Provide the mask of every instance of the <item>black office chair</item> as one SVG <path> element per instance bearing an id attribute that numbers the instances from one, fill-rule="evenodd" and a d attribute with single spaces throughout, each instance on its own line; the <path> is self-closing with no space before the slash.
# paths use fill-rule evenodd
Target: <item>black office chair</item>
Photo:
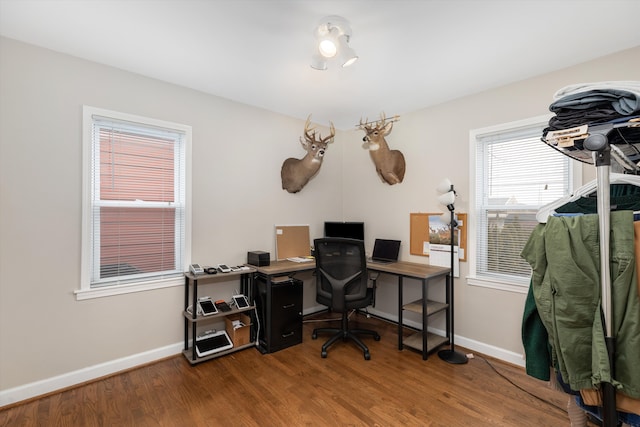
<path id="1" fill-rule="evenodd" d="M 326 359 L 328 347 L 340 339 L 351 339 L 363 350 L 365 360 L 370 360 L 370 353 L 368 347 L 362 342 L 358 336 L 364 334 L 373 336 L 376 341 L 380 341 L 380 335 L 373 330 L 355 329 L 348 329 L 348 314 L 350 310 L 367 307 L 373 300 L 373 289 L 367 287 L 368 279 L 364 241 L 344 238 L 321 238 L 313 240 L 315 245 L 317 302 L 327 306 L 333 311 L 342 313 L 341 328 L 315 328 L 311 337 L 316 340 L 318 333 L 331 333 L 335 334 L 322 346 L 321 356 Z"/>

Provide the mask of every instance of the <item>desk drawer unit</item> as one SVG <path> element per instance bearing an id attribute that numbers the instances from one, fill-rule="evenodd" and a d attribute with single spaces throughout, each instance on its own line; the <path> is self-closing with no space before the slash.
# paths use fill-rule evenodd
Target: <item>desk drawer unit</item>
<path id="1" fill-rule="evenodd" d="M 260 276 L 254 282 L 256 287 L 255 300 L 260 320 L 259 349 L 264 353 L 272 353 L 300 343 L 302 342 L 302 319 L 303 285 L 302 281 L 295 279 L 290 279 L 282 282 L 274 283 Z"/>

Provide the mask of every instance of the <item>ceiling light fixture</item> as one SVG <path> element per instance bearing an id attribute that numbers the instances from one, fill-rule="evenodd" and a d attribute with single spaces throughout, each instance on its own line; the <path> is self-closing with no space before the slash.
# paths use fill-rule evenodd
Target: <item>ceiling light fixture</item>
<path id="1" fill-rule="evenodd" d="M 343 68 L 352 65 L 358 58 L 353 49 L 348 45 L 352 34 L 349 22 L 345 19 L 339 16 L 334 15 L 325 17 L 321 20 L 315 31 L 315 52 L 312 58 L 311 67 L 318 70 L 326 70 L 328 66 L 328 62 L 335 59 Z"/>

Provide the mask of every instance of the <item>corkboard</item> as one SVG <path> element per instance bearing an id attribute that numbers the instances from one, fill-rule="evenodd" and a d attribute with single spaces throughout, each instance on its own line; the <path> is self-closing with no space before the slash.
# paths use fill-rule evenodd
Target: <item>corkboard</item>
<path id="1" fill-rule="evenodd" d="M 425 242 L 430 242 L 430 237 L 429 216 L 441 216 L 443 213 L 410 213 L 410 254 L 422 256 L 430 256 L 423 251 Z M 466 249 L 467 237 L 467 213 L 456 213 L 459 231 L 460 247 L 462 254 L 459 261 L 466 261 L 467 253 Z M 451 222 L 448 217 L 442 221 Z"/>
<path id="2" fill-rule="evenodd" d="M 301 257 L 310 256 L 310 236 L 309 225 L 275 225 L 276 245 L 276 260 L 283 260 L 292 257 Z"/>

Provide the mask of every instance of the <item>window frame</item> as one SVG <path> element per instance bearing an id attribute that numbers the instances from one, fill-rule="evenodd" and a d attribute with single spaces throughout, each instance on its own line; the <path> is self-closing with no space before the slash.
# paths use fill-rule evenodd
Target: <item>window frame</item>
<path id="1" fill-rule="evenodd" d="M 146 280 L 92 287 L 91 282 L 91 267 L 95 261 L 91 239 L 93 215 L 92 190 L 93 130 L 94 116 L 122 122 L 130 122 L 136 125 L 167 129 L 180 133 L 184 135 L 184 189 L 185 195 L 184 218 L 184 247 L 182 251 L 182 258 L 183 266 L 189 265 L 191 257 L 191 159 L 192 131 L 191 126 L 125 113 L 84 105 L 83 112 L 82 160 L 83 164 L 82 189 L 82 232 L 81 267 L 80 288 L 74 291 L 77 300 L 131 293 L 184 285 L 184 277 L 178 276 Z"/>
<path id="2" fill-rule="evenodd" d="M 526 294 L 531 280 L 525 278 L 519 279 L 515 277 L 511 278 L 499 278 L 478 273 L 478 252 L 477 248 L 479 235 L 484 230 L 479 230 L 480 225 L 476 213 L 479 208 L 476 203 L 477 149 L 480 138 L 488 134 L 512 131 L 522 128 L 527 128 L 547 124 L 553 114 L 546 114 L 525 119 L 477 129 L 470 130 L 469 135 L 469 187 L 470 191 L 469 204 L 469 210 L 472 214 L 468 216 L 468 252 L 473 255 L 468 257 L 469 262 L 468 266 L 469 272 L 465 282 L 470 285 Z M 572 179 L 569 189 L 570 193 L 582 184 L 582 166 L 567 156 L 569 175 Z M 552 155 L 563 155 L 556 152 L 549 150 Z"/>

